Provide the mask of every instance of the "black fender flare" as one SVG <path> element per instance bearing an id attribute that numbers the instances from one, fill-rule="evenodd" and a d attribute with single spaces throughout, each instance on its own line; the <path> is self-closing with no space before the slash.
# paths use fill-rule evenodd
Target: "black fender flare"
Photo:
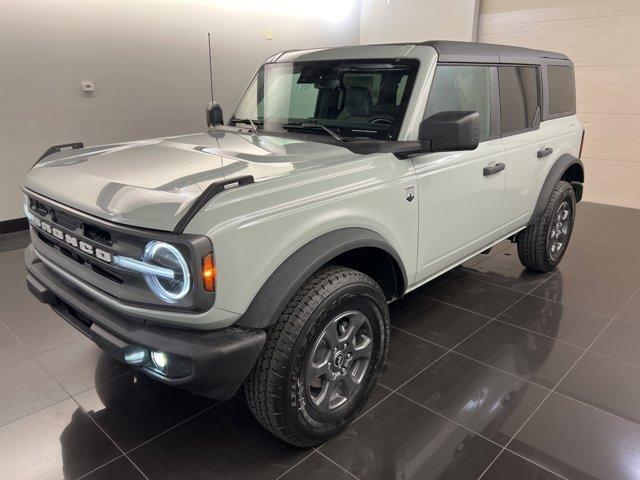
<path id="1" fill-rule="evenodd" d="M 551 168 L 544 182 L 540 192 L 532 215 L 529 221 L 529 225 L 534 224 L 540 219 L 547 205 L 549 199 L 557 182 L 561 180 L 567 170 L 573 165 L 579 165 L 581 173 L 585 171 L 581 160 L 569 154 L 564 154 L 557 159 Z M 577 182 L 584 182 L 584 172 Z"/>
<path id="2" fill-rule="evenodd" d="M 353 249 L 365 247 L 373 247 L 383 250 L 393 257 L 403 276 L 403 292 L 407 285 L 407 277 L 405 269 L 400 257 L 393 247 L 379 234 L 366 228 L 351 227 L 336 230 L 322 235 L 309 242 L 297 250 L 272 273 L 253 299 L 247 310 L 236 325 L 244 327 L 259 328 L 266 328 L 275 322 L 295 293 L 310 276 L 329 261 L 339 255 Z"/>

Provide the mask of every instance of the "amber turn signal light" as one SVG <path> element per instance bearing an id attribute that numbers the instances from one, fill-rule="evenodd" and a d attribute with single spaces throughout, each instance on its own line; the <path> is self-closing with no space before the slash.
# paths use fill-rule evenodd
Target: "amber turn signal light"
<path id="1" fill-rule="evenodd" d="M 216 275 L 216 270 L 213 255 L 213 253 L 203 257 L 202 266 L 202 273 L 204 290 L 212 292 L 215 291 Z"/>

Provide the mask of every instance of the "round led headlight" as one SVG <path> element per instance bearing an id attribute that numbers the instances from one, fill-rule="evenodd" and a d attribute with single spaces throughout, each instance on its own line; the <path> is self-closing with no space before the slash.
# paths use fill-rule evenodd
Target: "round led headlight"
<path id="1" fill-rule="evenodd" d="M 171 245 L 160 241 L 152 241 L 147 244 L 143 253 L 143 262 L 158 266 L 172 271 L 174 276 L 149 273 L 144 274 L 145 281 L 156 296 L 165 302 L 170 303 L 176 303 L 185 297 L 189 292 L 191 285 L 191 278 L 188 266 L 183 256 L 178 249 Z"/>

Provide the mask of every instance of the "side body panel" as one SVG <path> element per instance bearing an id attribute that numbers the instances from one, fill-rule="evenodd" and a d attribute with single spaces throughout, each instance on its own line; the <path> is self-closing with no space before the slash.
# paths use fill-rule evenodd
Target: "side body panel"
<path id="1" fill-rule="evenodd" d="M 527 224 L 533 212 L 543 184 L 555 162 L 563 155 L 568 154 L 578 158 L 582 128 L 576 116 L 572 115 L 542 122 L 539 129 L 503 138 L 506 157 L 507 183 L 504 204 L 503 224 L 507 227 L 516 228 Z M 536 152 L 545 148 L 550 148 L 554 151 L 549 155 L 539 158 Z"/>
<path id="2" fill-rule="evenodd" d="M 505 183 L 505 171 L 489 176 L 483 176 L 483 167 L 505 161 L 501 139 L 495 139 L 480 143 L 475 151 L 429 154 L 414 159 L 419 186 L 420 218 L 417 282 L 425 279 L 485 246 L 500 236 L 502 211 Z"/>
<path id="3" fill-rule="evenodd" d="M 418 229 L 417 221 L 418 203 L 405 200 L 405 188 L 415 186 L 415 171 L 411 161 L 398 159 L 390 154 L 367 155 L 344 165 L 325 167 L 319 171 L 301 172 L 295 180 L 279 178 L 222 193 L 198 213 L 186 229 L 187 233 L 205 233 L 212 239 L 217 270 L 216 295 L 215 307 L 237 313 L 244 313 L 256 294 L 272 273 L 296 251 L 321 235 L 343 228 L 355 227 L 371 230 L 381 236 L 398 255 L 406 269 L 407 283 L 414 283 Z"/>

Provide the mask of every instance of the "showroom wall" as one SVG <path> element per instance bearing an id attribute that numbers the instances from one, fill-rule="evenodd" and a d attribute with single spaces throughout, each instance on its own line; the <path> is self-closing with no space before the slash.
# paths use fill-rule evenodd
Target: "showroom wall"
<path id="1" fill-rule="evenodd" d="M 278 50 L 359 43 L 360 0 L 171 0 L 112 0 L 105 2 L 94 0 L 1 0 L 0 5 L 0 141 L 0 221 L 23 217 L 18 187 L 24 174 L 42 152 L 51 145 L 77 141 L 94 144 L 186 133 L 204 130 L 204 108 L 209 99 L 209 72 L 206 32 L 213 33 L 215 97 L 221 101 L 227 118 L 260 61 Z M 83 93 L 80 86 L 83 80 L 94 81 L 94 93 Z"/>
<path id="2" fill-rule="evenodd" d="M 362 44 L 370 44 L 390 42 L 415 42 L 435 39 L 469 41 L 474 40 L 480 0 L 362 0 L 362 7 L 360 40 Z"/>
<path id="3" fill-rule="evenodd" d="M 640 208 L 640 57 L 638 53 L 640 44 L 640 1 L 633 0 L 535 0 L 482 0 L 478 28 L 478 41 L 510 44 L 563 52 L 571 57 L 576 64 L 577 106 L 578 115 L 586 129 L 583 159 L 586 169 L 585 200 L 630 207 Z"/>

